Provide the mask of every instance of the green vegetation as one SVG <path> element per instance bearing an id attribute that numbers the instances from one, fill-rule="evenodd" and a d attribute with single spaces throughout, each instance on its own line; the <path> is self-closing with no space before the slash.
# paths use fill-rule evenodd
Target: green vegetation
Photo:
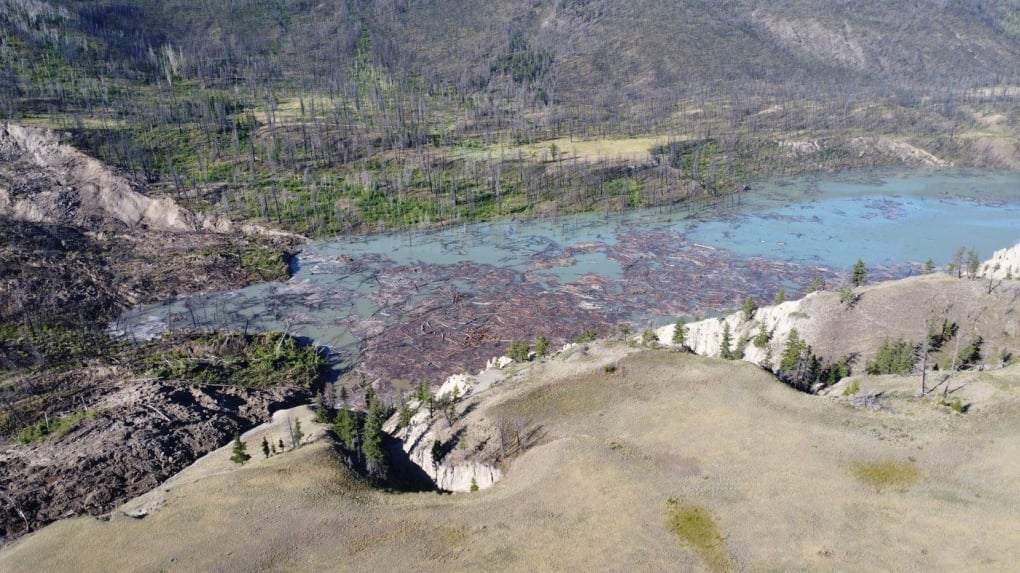
<path id="1" fill-rule="evenodd" d="M 723 326 L 722 336 L 720 344 L 719 357 L 724 359 L 731 360 L 736 358 L 732 349 L 732 338 L 731 329 L 729 323 L 724 321 Z"/>
<path id="2" fill-rule="evenodd" d="M 671 339 L 671 344 L 679 346 L 683 346 L 686 342 L 687 328 L 683 319 L 678 318 L 675 323 Z"/>
<path id="3" fill-rule="evenodd" d="M 855 380 L 844 389 L 843 396 L 851 396 L 855 395 L 860 392 L 860 388 L 859 381 Z"/>
<path id="4" fill-rule="evenodd" d="M 745 300 L 742 311 L 743 311 L 744 320 L 751 320 L 758 307 L 756 301 L 752 297 L 748 296 Z"/>
<path id="5" fill-rule="evenodd" d="M 913 369 L 915 361 L 915 350 L 913 344 L 901 338 L 885 338 L 873 358 L 867 361 L 865 369 L 868 374 L 909 374 Z"/>
<path id="6" fill-rule="evenodd" d="M 582 333 L 575 338 L 574 343 L 580 343 L 593 342 L 598 338 L 598 334 L 595 330 L 591 329 L 585 329 Z"/>
<path id="7" fill-rule="evenodd" d="M 285 281 L 289 278 L 290 274 L 288 265 L 283 254 L 277 250 L 259 245 L 254 245 L 243 250 L 241 254 L 241 266 L 247 281 L 252 283 L 272 281 Z"/>
<path id="8" fill-rule="evenodd" d="M 815 385 L 820 384 L 830 386 L 851 374 L 850 357 L 846 355 L 833 363 L 827 363 L 814 354 L 812 347 L 803 340 L 796 329 L 791 329 L 783 348 L 777 373 L 780 379 L 792 386 L 803 391 L 813 391 Z"/>
<path id="9" fill-rule="evenodd" d="M 659 343 L 659 339 L 657 335 L 654 330 L 646 329 L 642 334 L 642 344 L 646 346 L 653 347 L 657 347 Z"/>
<path id="10" fill-rule="evenodd" d="M 251 459 L 251 455 L 247 453 L 246 444 L 240 440 L 240 433 L 235 433 L 232 448 L 230 460 L 235 463 L 242 465 Z"/>
<path id="11" fill-rule="evenodd" d="M 335 433 L 345 447 L 349 450 L 356 450 L 357 443 L 356 439 L 358 432 L 358 420 L 355 413 L 343 407 L 336 413 L 333 429 Z"/>
<path id="12" fill-rule="evenodd" d="M 955 364 L 957 368 L 964 369 L 972 367 L 978 364 L 982 359 L 982 355 L 981 351 L 984 340 L 980 335 L 974 334 L 968 341 L 966 345 L 959 349 L 956 356 Z"/>
<path id="13" fill-rule="evenodd" d="M 801 339 L 798 331 L 794 328 L 788 334 L 780 360 L 779 371 L 790 371 L 795 370 L 802 354 L 809 348 L 806 342 Z"/>
<path id="14" fill-rule="evenodd" d="M 864 285 L 867 281 L 867 270 L 864 262 L 859 258 L 851 270 L 850 283 L 855 287 Z"/>
<path id="15" fill-rule="evenodd" d="M 907 462 L 885 461 L 881 462 L 869 461 L 854 462 L 849 469 L 854 477 L 878 491 L 882 491 L 894 488 L 901 489 L 919 480 L 921 475 L 919 470 L 913 462 Z"/>
<path id="16" fill-rule="evenodd" d="M 369 475 L 380 476 L 384 472 L 385 456 L 382 446 L 382 439 L 383 435 L 382 428 L 386 418 L 386 412 L 378 400 L 372 400 L 366 418 L 363 433 L 362 452 Z"/>
<path id="17" fill-rule="evenodd" d="M 540 357 L 544 357 L 548 354 L 550 343 L 548 339 L 544 336 L 539 336 L 535 344 L 535 352 L 536 356 Z"/>
<path id="18" fill-rule="evenodd" d="M 82 421 L 95 416 L 95 410 L 83 410 L 63 416 L 42 419 L 20 431 L 17 436 L 19 442 L 26 445 L 43 441 L 52 438 L 58 438 L 70 432 Z"/>
<path id="19" fill-rule="evenodd" d="M 731 569 L 731 559 L 725 551 L 724 540 L 714 517 L 707 508 L 675 498 L 671 498 L 667 501 L 666 526 L 668 530 L 693 549 L 705 562 L 712 571 L 725 571 Z"/>
<path id="20" fill-rule="evenodd" d="M 840 290 L 840 301 L 848 311 L 854 308 L 861 298 L 861 294 L 857 293 L 852 287 L 847 286 Z"/>
<path id="21" fill-rule="evenodd" d="M 157 351 L 145 358 L 149 366 L 147 375 L 166 380 L 180 380 L 205 384 L 225 384 L 243 386 L 267 386 L 281 384 L 311 386 L 319 380 L 326 366 L 325 360 L 314 347 L 300 344 L 294 337 L 275 332 L 248 335 L 215 333 L 192 335 L 172 350 Z"/>
<path id="22" fill-rule="evenodd" d="M 519 362 L 527 362 L 529 359 L 531 350 L 528 342 L 515 340 L 511 342 L 507 354 L 508 357 Z"/>
<path id="23" fill-rule="evenodd" d="M 939 402 L 940 405 L 948 408 L 957 413 L 964 414 L 970 409 L 970 405 L 963 402 L 961 398 L 955 396 L 951 399 L 943 397 Z"/>
<path id="24" fill-rule="evenodd" d="M 760 323 L 759 328 L 752 341 L 752 343 L 756 348 L 765 349 L 772 338 L 772 332 L 767 330 L 764 323 Z"/>

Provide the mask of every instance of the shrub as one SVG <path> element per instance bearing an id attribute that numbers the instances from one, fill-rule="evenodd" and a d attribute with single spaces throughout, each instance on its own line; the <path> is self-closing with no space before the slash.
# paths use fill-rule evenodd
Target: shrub
<path id="1" fill-rule="evenodd" d="M 942 398 L 939 403 L 941 406 L 945 406 L 958 413 L 962 414 L 968 412 L 970 405 L 968 404 L 964 404 L 959 397 L 953 397 L 952 399 Z"/>
<path id="2" fill-rule="evenodd" d="M 852 396 L 857 394 L 860 390 L 859 381 L 855 380 L 844 389 L 843 396 Z"/>
<path id="3" fill-rule="evenodd" d="M 654 331 L 649 329 L 650 330 L 645 330 L 642 334 L 642 343 L 647 346 L 655 346 L 659 343 L 659 339 L 657 335 Z"/>

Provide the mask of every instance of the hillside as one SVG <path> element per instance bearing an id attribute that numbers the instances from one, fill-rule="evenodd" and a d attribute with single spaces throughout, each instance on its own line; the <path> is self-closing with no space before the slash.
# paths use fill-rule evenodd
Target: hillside
<path id="1" fill-rule="evenodd" d="M 852 290 L 854 301 L 848 305 L 842 292 L 814 292 L 801 299 L 757 308 L 749 317 L 743 312 L 687 324 L 684 344 L 696 353 L 708 356 L 721 356 L 724 329 L 728 326 L 731 333 L 730 351 L 742 348 L 744 360 L 778 370 L 793 330 L 821 362 L 830 365 L 845 360 L 852 373 L 862 373 L 886 340 L 906 340 L 912 349 L 936 331 L 948 328 L 954 333 L 930 348 L 929 368 L 947 370 L 960 365 L 957 355 L 974 340 L 979 340 L 979 358 L 967 366 L 971 368 L 997 368 L 1012 361 L 1020 345 L 1017 317 L 1020 285 L 1016 280 L 959 278 L 941 273 L 858 287 Z M 675 324 L 657 329 L 658 340 L 668 344 L 672 341 Z M 913 369 L 920 368 L 920 360 L 914 360 Z M 817 381 L 810 380 L 805 389 Z"/>
<path id="2" fill-rule="evenodd" d="M 809 3 L 796 0 L 708 2 L 630 2 L 541 0 L 525 4 L 487 0 L 466 13 L 457 2 L 234 1 L 226 3 L 3 0 L 0 16 L 0 119 L 68 130 L 83 150 L 147 180 L 153 193 L 168 193 L 192 208 L 242 220 L 257 219 L 301 233 L 322 235 L 486 219 L 507 215 L 623 208 L 728 193 L 755 176 L 889 164 L 1020 166 L 1017 99 L 1020 82 L 1020 11 L 1015 0 L 971 0 L 960 2 Z"/>
<path id="3" fill-rule="evenodd" d="M 1017 498 L 975 477 L 982 470 L 1006 483 L 1014 471 L 1004 421 L 1015 413 L 1013 352 L 1017 349 L 1015 249 L 996 254 L 979 281 L 936 276 L 858 288 L 852 305 L 831 291 L 727 320 L 748 361 L 776 365 L 794 326 L 810 346 L 795 357 L 811 375 L 786 383 L 833 399 L 797 394 L 757 367 L 665 352 L 640 354 L 623 340 L 485 374 L 454 420 L 422 414 L 390 437 L 416 443 L 398 458 L 428 465 L 437 451 L 447 460 L 418 471 L 449 491 L 494 486 L 476 497 L 381 493 L 362 479 L 363 467 L 336 461 L 325 441 L 238 469 L 214 462 L 215 471 L 174 485 L 180 496 L 139 522 L 113 510 L 282 408 L 318 397 L 330 406 L 325 360 L 312 341 L 275 333 L 244 333 L 198 333 L 197 313 L 229 313 L 225 305 L 193 304 L 188 295 L 288 279 L 292 254 L 306 238 L 430 228 L 496 219 L 714 202 L 759 177 L 893 165 L 1020 169 L 1020 5 L 1014 0 L 827 2 L 788 0 L 669 1 L 562 0 L 451 2 L 300 0 L 160 1 L 0 0 L 0 506 L 0 544 L 73 514 L 113 517 L 62 522 L 0 552 L 0 569 L 69 569 L 72 554 L 95 560 L 84 569 L 220 569 L 239 555 L 253 568 L 446 568 L 624 567 L 795 568 L 956 568 L 1009 562 L 1017 544 L 959 532 L 938 546 L 900 530 L 950 529 L 973 522 L 1006 529 Z M 918 342 L 938 319 L 953 332 L 932 355 L 947 403 L 970 413 L 954 414 L 935 394 L 912 402 L 904 379 L 857 378 L 886 338 Z M 181 298 L 184 311 L 163 339 L 145 343 L 112 336 L 124 308 Z M 707 508 L 723 530 L 699 554 L 660 528 L 673 497 Z M 894 464 L 919 480 L 879 495 L 850 476 L 871 462 Z M 715 319 L 691 325 L 690 348 L 717 355 L 723 323 Z M 450 282 L 450 323 L 472 326 L 476 309 Z M 433 333 L 424 351 L 447 340 L 411 312 L 407 329 L 387 332 L 394 339 Z M 896 398 L 879 412 L 850 409 L 871 396 L 869 383 Z M 164 554 L 141 548 L 151 528 L 174 541 Z M 364 401 L 376 377 L 350 381 L 352 404 Z M 401 381 L 400 360 L 432 369 L 427 356 L 399 356 L 387 377 Z M 815 376 L 842 360 L 854 370 L 849 380 Z M 49 549 L 52 531 L 66 532 L 69 553 Z M 476 324 L 463 334 L 465 348 L 488 333 Z M 866 385 L 855 401 L 838 398 L 855 381 Z M 76 547 L 107 527 L 96 552 Z M 497 321 L 520 300 L 485 308 Z M 376 357 L 396 348 L 374 331 Z M 498 335 L 529 338 L 524 321 Z M 761 349 L 750 343 L 762 324 L 770 338 Z M 775 463 L 800 457 L 805 463 L 788 471 Z M 554 313 L 534 302 L 527 319 Z M 393 281 L 392 290 L 419 288 L 417 282 Z M 974 449 L 966 441 L 975 435 L 992 436 Z M 750 441 L 759 428 L 774 444 Z M 973 345 L 966 365 L 955 359 Z"/>
<path id="4" fill-rule="evenodd" d="M 386 493 L 372 489 L 338 462 L 327 440 L 266 459 L 255 452 L 260 436 L 278 437 L 281 427 L 262 427 L 246 437 L 254 459 L 242 467 L 230 463 L 228 447 L 220 450 L 154 492 L 100 520 L 83 518 L 61 521 L 0 551 L 0 568 L 6 571 L 195 570 L 199 569 L 448 571 L 453 570 L 749 570 L 1008 570 L 1018 557 L 1015 518 L 1020 502 L 1010 477 L 1017 473 L 1017 368 L 967 375 L 959 395 L 975 405 L 965 414 L 911 396 L 908 388 L 887 391 L 879 409 L 857 409 L 846 398 L 823 398 L 795 392 L 754 366 L 674 352 L 640 350 L 619 342 L 592 345 L 503 374 L 495 384 L 468 396 L 458 408 L 457 423 L 469 452 L 485 440 L 484 428 L 498 418 L 514 418 L 540 437 L 527 451 L 505 464 L 506 475 L 491 488 L 458 494 Z"/>

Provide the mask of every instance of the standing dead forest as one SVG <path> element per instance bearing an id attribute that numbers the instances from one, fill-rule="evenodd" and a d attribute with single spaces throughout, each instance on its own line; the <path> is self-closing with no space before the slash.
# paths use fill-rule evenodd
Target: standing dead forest
<path id="1" fill-rule="evenodd" d="M 1010 168 L 1020 160 L 1015 144 L 1020 77 L 1020 8 L 1015 0 L 808 3 L 802 0 L 706 2 L 547 0 L 525 3 L 485 0 L 465 11 L 461 2 L 252 0 L 135 2 L 0 0 L 0 119 L 61 129 L 79 148 L 138 177 L 152 194 L 168 194 L 195 210 L 225 214 L 236 220 L 256 220 L 307 235 L 322 236 L 525 215 L 616 209 L 712 198 L 739 189 L 753 176 L 903 163 L 949 163 Z"/>

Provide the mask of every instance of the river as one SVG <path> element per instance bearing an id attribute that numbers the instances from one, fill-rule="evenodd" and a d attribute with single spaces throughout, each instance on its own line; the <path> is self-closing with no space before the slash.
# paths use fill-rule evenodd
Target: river
<path id="1" fill-rule="evenodd" d="M 639 330 L 679 316 L 694 318 L 738 308 L 749 295 L 767 304 L 782 286 L 792 298 L 817 278 L 836 288 L 858 257 L 866 262 L 871 279 L 896 278 L 919 272 L 928 258 L 944 268 L 960 245 L 976 249 L 984 260 L 995 250 L 1020 242 L 1020 172 L 938 171 L 874 171 L 806 176 L 753 182 L 750 191 L 716 201 L 610 214 L 593 214 L 464 225 L 428 232 L 408 232 L 326 240 L 309 243 L 297 258 L 290 281 L 257 285 L 236 291 L 203 295 L 130 310 L 110 330 L 141 340 L 170 328 L 211 328 L 244 331 L 275 329 L 306 337 L 330 349 L 337 364 L 369 380 L 380 379 L 401 387 L 423 380 L 437 381 L 462 369 L 476 370 L 513 340 L 533 340 L 540 334 L 559 344 L 588 328 L 606 336 L 623 324 Z"/>

